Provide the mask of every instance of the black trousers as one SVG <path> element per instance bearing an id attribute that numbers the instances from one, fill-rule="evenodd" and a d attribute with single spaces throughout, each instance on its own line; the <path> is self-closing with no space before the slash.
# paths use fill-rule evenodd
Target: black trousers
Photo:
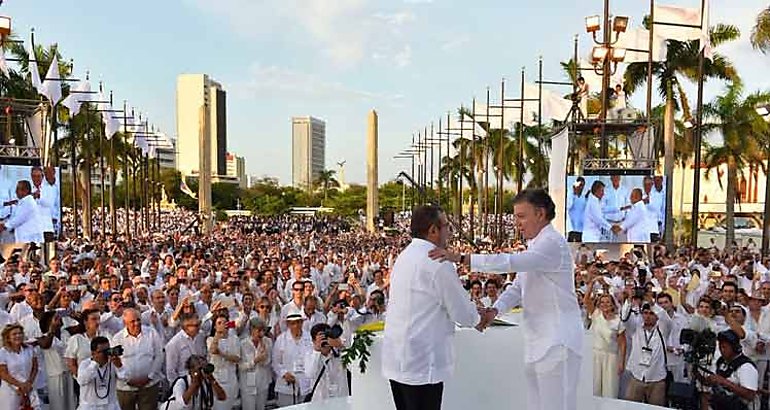
<path id="1" fill-rule="evenodd" d="M 409 385 L 390 380 L 391 389 L 395 405 L 397 410 L 440 410 L 441 406 L 443 391 L 443 383 L 423 385 Z"/>

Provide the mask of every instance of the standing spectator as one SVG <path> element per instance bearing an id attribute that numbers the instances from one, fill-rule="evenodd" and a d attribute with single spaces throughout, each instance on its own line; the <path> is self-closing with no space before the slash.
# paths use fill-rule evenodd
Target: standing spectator
<path id="1" fill-rule="evenodd" d="M 268 395 L 268 390 L 272 380 L 271 358 L 272 354 L 272 341 L 264 335 L 269 328 L 266 323 L 259 318 L 251 319 L 251 336 L 240 341 L 240 353 L 241 361 L 239 367 L 239 377 L 241 400 L 241 406 L 243 410 L 264 410 Z"/>
<path id="2" fill-rule="evenodd" d="M 585 187 L 585 180 L 583 176 L 578 176 L 575 183 L 572 186 L 572 191 L 567 200 L 568 225 L 568 242 L 582 242 L 583 225 L 583 221 L 586 204 L 586 195 L 583 191 Z"/>
<path id="3" fill-rule="evenodd" d="M 33 352 L 33 348 L 24 346 L 24 331 L 21 325 L 12 324 L 5 327 L 2 333 L 3 347 L 0 351 L 0 396 L 0 402 L 8 409 L 17 409 L 25 404 L 34 408 L 39 408 L 40 401 L 34 387 L 38 369 L 38 361 Z"/>
<path id="4" fill-rule="evenodd" d="M 171 387 L 172 393 L 167 403 L 166 410 L 188 410 L 211 409 L 214 403 L 214 399 L 222 401 L 226 400 L 226 393 L 209 371 L 206 368 L 208 364 L 205 357 L 197 355 L 192 355 L 186 360 L 184 374 L 173 381 Z"/>
<path id="5" fill-rule="evenodd" d="M 177 378 L 187 375 L 187 367 L 188 359 L 193 355 L 204 357 L 206 356 L 206 336 L 200 331 L 201 323 L 197 316 L 193 313 L 180 318 L 181 328 L 173 338 L 167 344 L 165 350 L 166 358 L 165 362 L 167 379 L 172 386 Z"/>
<path id="6" fill-rule="evenodd" d="M 620 376 L 625 369 L 626 345 L 625 326 L 618 315 L 616 303 L 610 294 L 605 293 L 594 296 L 592 291 L 597 280 L 603 280 L 604 276 L 598 276 L 593 278 L 589 285 L 584 300 L 587 315 L 590 319 L 590 326 L 593 342 L 593 395 L 610 398 L 618 398 Z M 595 301 L 599 303 L 597 310 Z"/>
<path id="7" fill-rule="evenodd" d="M 631 352 L 626 366 L 631 374 L 624 398 L 627 400 L 661 406 L 666 406 L 666 348 L 664 340 L 670 335 L 670 319 L 660 307 L 645 302 L 641 307 L 642 323 L 638 325 L 637 320 L 628 320 L 626 329 L 631 332 L 632 343 Z"/>
<path id="8" fill-rule="evenodd" d="M 304 361 L 306 354 L 312 350 L 312 342 L 308 334 L 303 332 L 302 326 L 303 320 L 300 311 L 295 311 L 287 314 L 288 331 L 283 333 L 277 338 L 273 349 L 272 366 L 277 377 L 275 389 L 278 397 L 278 406 L 283 407 L 301 403 L 303 396 L 310 392 L 311 382 L 305 372 Z"/>
<path id="9" fill-rule="evenodd" d="M 213 376 L 225 392 L 225 399 L 215 399 L 213 409 L 218 410 L 231 410 L 237 395 L 238 389 L 238 382 L 236 372 L 237 365 L 240 361 L 240 348 L 238 338 L 229 332 L 230 326 L 227 316 L 217 315 L 213 322 L 212 336 L 208 338 L 207 343 L 209 355 L 209 360 L 214 366 L 214 371 Z"/>
<path id="10" fill-rule="evenodd" d="M 96 336 L 90 341 L 91 359 L 81 361 L 77 373 L 77 380 L 80 386 L 79 406 L 77 410 L 120 410 L 116 392 L 118 373 L 123 366 L 120 356 L 107 354 L 110 344 L 108 338 L 101 336 Z"/>
<path id="11" fill-rule="evenodd" d="M 117 388 L 117 396 L 122 410 L 156 410 L 159 393 L 159 383 L 162 378 L 163 344 L 159 335 L 151 328 L 142 326 L 139 312 L 134 309 L 125 309 L 123 316 L 125 328 L 114 335 L 111 342 L 113 346 L 121 345 L 124 350 L 123 361 L 124 367 L 118 375 Z"/>

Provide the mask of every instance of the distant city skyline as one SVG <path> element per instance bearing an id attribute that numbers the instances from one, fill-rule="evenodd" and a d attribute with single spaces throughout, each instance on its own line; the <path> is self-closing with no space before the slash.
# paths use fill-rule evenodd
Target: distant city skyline
<path id="1" fill-rule="evenodd" d="M 365 183 L 366 113 L 375 108 L 380 116 L 380 183 L 384 183 L 409 166 L 408 160 L 392 160 L 392 156 L 409 145 L 413 133 L 476 97 L 482 99 L 489 85 L 496 100 L 501 77 L 508 77 L 510 93 L 518 92 L 518 71 L 525 65 L 529 81 L 535 77 L 538 56 L 543 55 L 545 77 L 552 80 L 566 79 L 558 62 L 571 58 L 573 34 L 580 34 L 581 56 L 587 56 L 592 42 L 584 30 L 584 17 L 602 12 L 602 1 L 543 0 L 533 3 L 493 0 L 471 4 L 455 0 L 353 1 L 306 0 L 199 0 L 111 2 L 92 0 L 9 0 L 0 5 L 0 14 L 12 17 L 14 33 L 28 42 L 30 27 L 35 27 L 37 45 L 57 43 L 65 57 L 74 59 L 75 75 L 82 78 L 88 69 L 94 82 L 103 79 L 106 89 L 115 91 L 115 101 L 127 100 L 165 133 L 175 137 L 175 78 L 182 73 L 208 73 L 228 91 L 227 150 L 246 158 L 246 174 L 277 177 L 282 185 L 291 185 L 291 116 L 307 112 L 327 120 L 326 168 L 336 170 L 334 163 L 344 159 L 347 183 Z M 766 0 L 711 0 L 711 23 L 735 24 L 743 32 L 740 40 L 716 48 L 733 61 L 748 90 L 770 89 L 770 58 L 750 48 L 748 38 L 757 13 L 768 5 Z M 612 1 L 612 14 L 631 16 L 630 27 L 639 27 L 649 3 Z M 706 84 L 706 102 L 723 89 L 724 84 L 717 81 Z M 660 0 L 666 4 L 697 7 L 701 0 Z M 644 107 L 642 91 L 632 97 L 635 107 Z M 694 106 L 695 85 L 687 84 L 685 88 Z"/>

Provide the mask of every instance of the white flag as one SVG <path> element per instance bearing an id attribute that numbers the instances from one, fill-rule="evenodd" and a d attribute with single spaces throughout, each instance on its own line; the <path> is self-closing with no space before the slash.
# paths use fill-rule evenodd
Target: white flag
<path id="1" fill-rule="evenodd" d="M 642 28 L 637 28 L 621 34 L 616 45 L 619 48 L 623 48 L 627 50 L 624 63 L 648 62 L 648 53 L 640 51 L 631 51 L 634 50 L 649 50 L 649 30 Z M 666 39 L 657 32 L 657 26 L 654 34 L 652 55 L 653 55 L 652 61 L 656 62 L 665 61 L 667 56 L 667 44 Z"/>
<path id="2" fill-rule="evenodd" d="M 473 124 L 473 131 L 476 136 L 481 138 L 485 138 L 487 136 L 487 132 L 484 128 L 480 126 L 478 122 L 476 121 L 471 117 L 466 114 L 463 114 L 463 122 L 467 124 L 469 124 L 467 123 Z"/>
<path id="3" fill-rule="evenodd" d="M 89 94 L 91 90 L 90 82 L 88 80 L 81 82 L 72 90 L 78 92 L 72 92 L 62 101 L 62 105 L 68 108 L 70 113 L 70 118 L 76 116 L 80 111 L 82 104 L 91 100 L 91 94 Z"/>
<path id="4" fill-rule="evenodd" d="M 114 134 L 120 131 L 120 124 L 116 118 L 114 118 L 111 112 L 102 112 L 102 119 L 104 123 L 105 129 L 105 136 L 108 140 L 112 138 Z"/>
<path id="5" fill-rule="evenodd" d="M 60 74 L 58 64 L 58 56 L 54 55 L 45 78 L 42 84 L 42 88 L 39 92 L 48 98 L 52 106 L 56 105 L 62 97 L 62 90 L 60 78 Z"/>
<path id="6" fill-rule="evenodd" d="M 548 192 L 556 206 L 557 212 L 566 209 L 565 202 L 567 189 L 566 185 L 567 165 L 569 142 L 567 126 L 561 132 L 551 138 L 552 146 L 550 158 L 550 164 L 548 180 Z M 565 234 L 565 224 L 566 222 L 564 217 L 556 217 L 553 222 L 555 227 L 560 233 Z"/>
<path id="7" fill-rule="evenodd" d="M 7 64 L 5 57 L 5 53 L 4 50 L 0 50 L 0 71 L 8 78 L 10 78 L 9 70 Z"/>
<path id="8" fill-rule="evenodd" d="M 691 8 L 675 6 L 655 5 L 654 12 L 655 29 L 655 34 L 671 40 L 684 41 L 700 40 L 701 48 L 709 59 L 713 57 L 712 47 L 710 43 L 709 28 L 709 0 L 706 0 L 702 16 L 700 8 Z M 669 23 L 685 25 L 694 27 L 680 27 L 661 24 L 659 23 Z"/>
<path id="9" fill-rule="evenodd" d="M 28 55 L 29 57 L 28 68 L 30 73 L 32 86 L 40 93 L 42 93 L 42 86 L 37 63 L 35 55 L 34 48 L 30 48 Z"/>

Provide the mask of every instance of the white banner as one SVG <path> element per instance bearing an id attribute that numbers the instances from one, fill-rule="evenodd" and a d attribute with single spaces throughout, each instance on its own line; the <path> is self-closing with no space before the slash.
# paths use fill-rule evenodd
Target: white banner
<path id="1" fill-rule="evenodd" d="M 554 227 L 565 236 L 566 232 L 565 226 L 566 220 L 566 215 L 559 215 L 565 210 L 567 162 L 569 145 L 568 128 L 564 127 L 562 131 L 551 138 L 552 147 L 551 149 L 549 173 L 548 180 L 548 192 L 556 206 L 556 217 L 553 223 Z"/>
<path id="2" fill-rule="evenodd" d="M 648 52 L 631 51 L 628 49 L 645 50 L 649 50 L 649 30 L 642 28 L 636 28 L 620 35 L 616 47 L 623 48 L 628 50 L 624 61 L 625 63 L 644 62 L 648 61 Z M 652 49 L 653 57 L 652 61 L 658 62 L 666 60 L 667 52 L 667 43 L 665 38 L 657 33 L 657 25 L 655 34 L 654 32 L 653 51 Z"/>

